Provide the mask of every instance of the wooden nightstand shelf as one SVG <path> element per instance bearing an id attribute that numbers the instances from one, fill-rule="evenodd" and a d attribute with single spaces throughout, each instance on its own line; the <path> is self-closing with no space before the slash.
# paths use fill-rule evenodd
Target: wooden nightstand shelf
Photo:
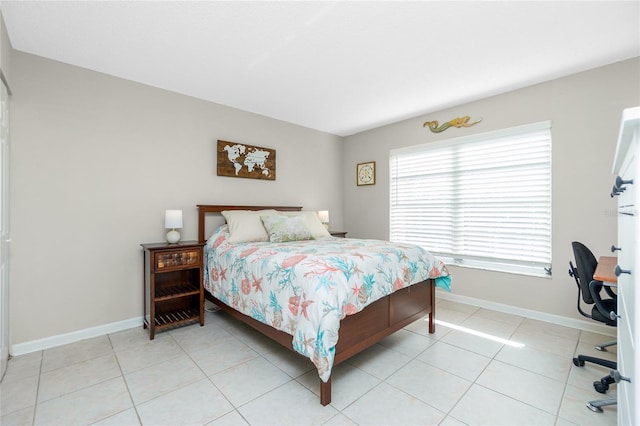
<path id="1" fill-rule="evenodd" d="M 330 230 L 329 232 L 331 236 L 343 238 L 346 238 L 347 231 L 332 231 Z"/>
<path id="2" fill-rule="evenodd" d="M 149 328 L 150 340 L 154 339 L 156 330 L 160 330 L 198 321 L 202 327 L 204 322 L 203 255 L 203 246 L 195 241 L 187 241 L 174 244 L 163 243 L 141 244 L 144 250 L 144 328 Z"/>

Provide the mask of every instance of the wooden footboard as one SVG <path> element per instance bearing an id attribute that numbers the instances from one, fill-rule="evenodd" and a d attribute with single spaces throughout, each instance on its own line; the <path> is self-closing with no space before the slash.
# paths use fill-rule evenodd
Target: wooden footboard
<path id="1" fill-rule="evenodd" d="M 435 333 L 435 285 L 434 280 L 428 280 L 400 290 L 376 301 L 357 314 L 348 316 L 340 322 L 339 338 L 336 348 L 334 367 L 339 364 L 413 322 L 427 315 L 429 318 L 428 333 Z M 206 297 L 230 315 L 243 322 L 292 351 L 292 336 L 260 322 L 228 306 L 205 291 Z M 320 380 L 320 401 L 323 406 L 331 403 L 331 378 L 325 383 Z"/>

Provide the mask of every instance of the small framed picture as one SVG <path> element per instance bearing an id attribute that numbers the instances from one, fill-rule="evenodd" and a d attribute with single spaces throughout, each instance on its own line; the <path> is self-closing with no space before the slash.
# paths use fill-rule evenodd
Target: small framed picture
<path id="1" fill-rule="evenodd" d="M 376 176 L 375 173 L 375 160 L 370 162 L 360 163 L 357 164 L 357 186 L 370 185 L 374 185 Z"/>

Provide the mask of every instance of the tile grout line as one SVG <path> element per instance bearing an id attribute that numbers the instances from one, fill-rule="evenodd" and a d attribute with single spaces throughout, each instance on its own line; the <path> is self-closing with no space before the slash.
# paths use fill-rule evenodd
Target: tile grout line
<path id="1" fill-rule="evenodd" d="M 137 409 L 137 407 L 133 398 L 127 381 L 121 365 L 112 342 L 110 334 L 107 334 L 108 339 L 115 359 L 121 374 L 122 381 L 123 381 L 133 408 L 140 425 L 144 424 L 143 423 Z M 105 418 L 112 417 L 116 415 L 125 411 L 124 409 L 123 411 L 113 414 Z"/>
<path id="2" fill-rule="evenodd" d="M 556 424 L 560 418 L 561 419 L 560 413 L 562 409 L 563 402 L 569 385 L 569 380 L 571 376 L 571 371 L 573 368 L 573 364 L 570 368 L 566 378 L 564 382 L 564 385 L 559 405 L 557 410 L 556 417 Z M 581 336 L 582 332 L 578 333 L 578 338 L 576 341 L 573 351 L 574 355 L 577 352 L 580 341 Z"/>
<path id="3" fill-rule="evenodd" d="M 34 404 L 34 409 L 32 421 L 32 426 L 35 426 L 35 422 L 38 408 L 38 398 L 40 390 L 40 384 L 42 372 L 42 368 L 44 360 L 44 349 L 41 354 L 40 363 L 38 374 L 38 380 L 36 388 L 36 392 Z"/>
<path id="4" fill-rule="evenodd" d="M 273 365 L 273 364 L 260 353 L 248 344 L 231 330 L 224 328 L 225 331 L 239 342 L 244 345 L 257 354 L 256 358 L 252 358 L 241 363 L 233 366 L 228 367 L 214 374 L 221 373 L 227 371 L 236 367 L 259 357 L 263 359 Z M 229 403 L 233 407 L 233 411 L 237 412 L 240 417 L 250 425 L 249 421 L 240 413 L 239 408 L 240 408 L 276 389 L 284 384 L 277 387 L 263 394 L 256 397 L 252 400 L 240 405 L 241 406 L 236 406 L 213 381 L 210 376 L 205 373 L 206 377 Z M 210 312 L 214 313 L 220 311 L 220 308 Z M 273 366 L 280 370 L 277 366 Z M 225 414 L 226 415 L 232 412 L 230 412 Z"/>
<path id="5" fill-rule="evenodd" d="M 250 424 L 238 410 L 238 407 L 235 406 L 218 386 L 214 383 L 212 379 L 192 357 L 190 353 L 174 338 L 173 334 L 169 335 L 178 346 L 205 376 L 206 380 L 208 380 L 220 394 L 233 408 L 231 411 L 227 412 L 208 422 L 207 424 L 215 421 L 233 412 L 233 411 L 237 412 L 240 417 L 249 424 Z M 225 329 L 228 333 L 239 341 L 244 344 L 244 343 L 234 335 Z M 214 311 L 208 311 L 211 312 L 216 312 Z M 184 386 L 180 388 L 187 387 Z M 253 350 L 252 348 L 249 349 Z"/>

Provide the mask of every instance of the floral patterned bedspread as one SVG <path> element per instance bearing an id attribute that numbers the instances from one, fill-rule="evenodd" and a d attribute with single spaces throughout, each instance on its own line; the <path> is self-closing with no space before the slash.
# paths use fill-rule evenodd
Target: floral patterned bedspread
<path id="1" fill-rule="evenodd" d="M 205 246 L 205 267 L 204 286 L 213 296 L 237 310 L 259 321 L 292 335 L 294 349 L 312 360 L 321 379 L 326 382 L 330 376 L 334 358 L 340 321 L 346 316 L 360 311 L 373 302 L 399 289 L 434 277 L 437 285 L 449 290 L 451 280 L 445 265 L 419 246 L 375 240 L 336 238 L 280 243 L 228 243 L 228 227 L 224 225 L 217 229 Z"/>

